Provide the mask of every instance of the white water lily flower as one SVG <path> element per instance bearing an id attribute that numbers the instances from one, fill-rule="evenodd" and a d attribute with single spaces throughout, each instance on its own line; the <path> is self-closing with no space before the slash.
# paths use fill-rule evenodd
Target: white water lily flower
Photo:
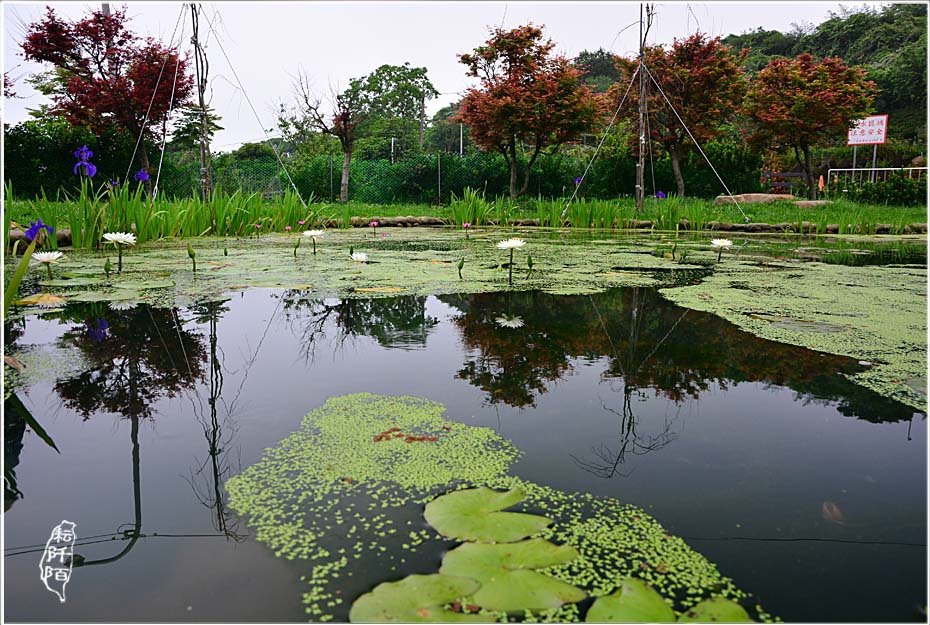
<path id="1" fill-rule="evenodd" d="M 112 310 L 117 311 L 121 311 L 133 309 L 137 306 L 137 302 L 130 300 L 124 300 L 122 301 L 112 301 L 108 303 L 108 307 Z"/>
<path id="2" fill-rule="evenodd" d="M 509 238 L 511 239 L 504 240 L 497 243 L 496 247 L 503 250 L 508 249 L 522 248 L 525 244 L 525 241 L 521 239 L 515 238 Z"/>
<path id="3" fill-rule="evenodd" d="M 351 256 L 352 260 L 357 262 L 364 263 L 368 263 L 368 254 L 361 252 L 354 252 Z"/>
<path id="4" fill-rule="evenodd" d="M 711 242 L 711 246 L 716 249 L 727 249 L 733 245 L 732 241 L 725 239 L 713 239 Z"/>
<path id="5" fill-rule="evenodd" d="M 516 329 L 524 326 L 524 323 L 521 317 L 517 316 L 500 316 L 495 319 L 495 321 L 499 327 Z"/>
<path id="6" fill-rule="evenodd" d="M 49 251 L 47 252 L 36 252 L 31 255 L 31 260 L 37 263 L 47 264 L 59 262 L 65 255 L 59 251 Z"/>
<path id="7" fill-rule="evenodd" d="M 104 233 L 103 238 L 108 242 L 120 245 L 126 245 L 128 246 L 135 245 L 136 241 L 136 237 L 133 233 L 114 232 L 112 233 Z"/>
<path id="8" fill-rule="evenodd" d="M 303 236 L 308 237 L 314 238 L 318 237 L 323 236 L 325 230 L 309 230 L 303 232 Z"/>

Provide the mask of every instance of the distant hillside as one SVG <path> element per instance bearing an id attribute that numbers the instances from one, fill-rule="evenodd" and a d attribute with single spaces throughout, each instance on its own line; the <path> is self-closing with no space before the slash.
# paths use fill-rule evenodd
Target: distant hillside
<path id="1" fill-rule="evenodd" d="M 748 47 L 751 51 L 744 64 L 748 71 L 756 72 L 772 59 L 781 56 L 792 57 L 806 51 L 818 57 L 839 56 L 849 64 L 865 66 L 870 79 L 876 82 L 880 90 L 874 106 L 876 113 L 889 113 L 889 133 L 890 137 L 923 143 L 927 137 L 927 4 L 896 4 L 873 10 L 866 8 L 846 9 L 810 30 L 796 29 L 788 33 L 760 28 L 752 32 L 725 37 L 723 41 L 738 50 Z"/>

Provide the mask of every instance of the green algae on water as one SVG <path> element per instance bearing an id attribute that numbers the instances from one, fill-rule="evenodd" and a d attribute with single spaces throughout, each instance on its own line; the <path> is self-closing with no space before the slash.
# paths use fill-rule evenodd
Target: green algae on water
<path id="1" fill-rule="evenodd" d="M 925 374 L 926 353 L 926 266 L 900 265 L 854 267 L 771 258 L 798 251 L 806 238 L 739 235 L 734 255 L 718 265 L 706 236 L 679 237 L 671 233 L 606 235 L 564 230 L 483 228 L 464 239 L 444 229 L 398 228 L 373 239 L 366 230 L 328 230 L 327 245 L 316 254 L 293 255 L 293 243 L 300 235 L 271 234 L 260 239 L 208 238 L 198 240 L 198 272 L 192 272 L 184 240 L 168 240 L 139 246 L 125 256 L 123 274 L 107 282 L 79 285 L 82 278 L 103 276 L 104 253 L 76 250 L 60 266 L 63 278 L 70 276 L 78 282 L 52 281 L 49 289 L 77 301 L 114 301 L 128 299 L 156 306 L 183 306 L 220 299 L 224 293 L 250 288 L 312 289 L 319 298 L 388 296 L 397 292 L 418 296 L 534 289 L 560 295 L 599 293 L 614 287 L 633 286 L 658 287 L 672 303 L 717 314 L 756 335 L 837 355 L 851 356 L 874 363 L 870 370 L 851 376 L 852 381 L 925 412 L 927 395 L 907 382 Z M 501 265 L 497 240 L 515 235 L 527 240 L 525 251 L 534 258 L 533 268 L 515 267 L 512 287 Z M 882 237 L 845 237 L 815 241 L 821 249 L 885 241 Z M 378 261 L 360 267 L 347 254 L 349 248 L 376 256 Z M 27 275 L 24 291 L 39 278 L 34 272 Z M 660 252 L 665 248 L 678 250 L 674 260 Z M 468 268 L 460 278 L 457 264 L 464 259 Z M 926 236 L 911 239 L 914 246 L 925 245 Z M 750 316 L 760 314 L 774 316 L 773 322 Z"/>
<path id="2" fill-rule="evenodd" d="M 510 475 L 509 468 L 521 454 L 511 443 L 489 428 L 470 426 L 443 418 L 443 405 L 421 398 L 357 394 L 332 398 L 305 417 L 299 430 L 265 452 L 262 459 L 226 483 L 231 508 L 246 517 L 257 538 L 281 557 L 306 563 L 304 602 L 310 621 L 346 620 L 346 606 L 378 584 L 414 573 L 435 572 L 435 565 L 417 567 L 409 557 L 417 552 L 436 559 L 451 545 L 433 529 L 422 524 L 424 506 L 441 494 L 454 490 L 486 486 L 498 490 L 520 489 L 526 496 L 514 511 L 545 514 L 553 523 L 540 531 L 538 538 L 575 551 L 577 557 L 552 564 L 539 572 L 596 597 L 614 592 L 620 580 L 633 575 L 646 581 L 680 614 L 712 596 L 743 602 L 749 597 L 681 539 L 667 534 L 657 521 L 637 507 L 583 493 L 566 493 Z M 570 604 L 522 615 L 527 621 L 583 621 L 578 605 Z M 484 620 L 508 620 L 505 612 L 484 612 Z M 379 436 L 393 429 L 404 433 L 404 438 Z"/>
<path id="3" fill-rule="evenodd" d="M 927 409 L 927 393 L 908 384 L 908 380 L 925 375 L 927 354 L 926 334 L 927 271 L 925 267 L 905 266 L 865 266 L 857 267 L 789 261 L 768 262 L 764 267 L 752 262 L 732 260 L 719 266 L 698 285 L 661 289 L 662 296 L 678 305 L 715 314 L 762 338 L 838 355 L 853 357 L 871 363 L 869 369 L 850 376 L 853 381 L 882 395 L 923 411 Z"/>

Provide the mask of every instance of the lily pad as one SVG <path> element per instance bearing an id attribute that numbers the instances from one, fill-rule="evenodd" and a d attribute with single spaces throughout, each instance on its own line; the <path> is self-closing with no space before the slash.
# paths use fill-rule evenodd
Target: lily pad
<path id="1" fill-rule="evenodd" d="M 621 588 L 609 595 L 598 598 L 588 611 L 585 621 L 589 623 L 636 623 L 647 622 L 668 623 L 675 622 L 675 616 L 672 609 L 653 588 L 640 579 L 630 577 L 625 579 Z"/>
<path id="2" fill-rule="evenodd" d="M 350 623 L 387 623 L 396 622 L 413 623 L 436 622 L 486 622 L 487 618 L 479 615 L 455 612 L 443 607 L 458 598 L 473 594 L 480 586 L 476 580 L 440 574 L 412 575 L 395 582 L 386 582 L 375 587 L 372 591 L 361 596 L 353 603 L 349 615 Z"/>
<path id="3" fill-rule="evenodd" d="M 679 618 L 679 622 L 711 622 L 734 623 L 748 623 L 753 622 L 743 607 L 733 601 L 717 597 L 703 601 L 694 607 L 688 610 Z"/>
<path id="4" fill-rule="evenodd" d="M 494 544 L 466 543 L 451 551 L 444 558 L 439 573 L 476 579 L 481 583 L 480 589 L 469 600 L 486 610 L 516 612 L 556 609 L 566 603 L 578 602 L 586 597 L 585 592 L 575 586 L 533 570 L 573 561 L 579 553 L 571 546 L 559 546 L 542 539 L 537 538 L 514 543 Z"/>
<path id="5" fill-rule="evenodd" d="M 404 291 L 405 289 L 401 287 L 372 287 L 368 288 L 356 288 L 354 292 L 361 293 L 399 293 Z"/>
<path id="6" fill-rule="evenodd" d="M 91 276 L 98 276 L 104 273 L 102 266 L 98 267 L 88 267 L 75 263 L 67 265 L 60 265 L 64 270 L 60 275 L 64 278 Z"/>
<path id="7" fill-rule="evenodd" d="M 78 294 L 72 297 L 70 300 L 82 302 L 120 301 L 137 299 L 141 296 L 137 291 L 118 290 L 112 292 L 90 291 Z"/>
<path id="8" fill-rule="evenodd" d="M 130 282 L 130 281 L 115 284 L 113 285 L 120 289 L 137 291 L 144 290 L 173 287 L 176 284 L 170 280 L 163 280 L 153 279 L 151 280 L 147 280 Z"/>
<path id="9" fill-rule="evenodd" d="M 105 278 L 81 277 L 76 277 L 71 279 L 53 279 L 40 281 L 40 285 L 48 287 L 72 287 L 91 286 L 105 283 Z"/>
<path id="10" fill-rule="evenodd" d="M 499 511 L 519 503 L 526 497 L 522 489 L 514 489 L 503 492 L 496 491 L 486 487 L 456 491 L 437 498 L 426 505 L 424 516 L 427 522 L 444 536 L 461 540 L 484 542 L 514 542 L 532 535 L 546 528 L 552 522 L 548 518 L 531 514 Z"/>
<path id="11" fill-rule="evenodd" d="M 33 305 L 38 306 L 49 307 L 62 305 L 67 302 L 65 298 L 48 293 L 38 293 L 18 300 L 14 303 L 21 306 L 28 306 Z"/>

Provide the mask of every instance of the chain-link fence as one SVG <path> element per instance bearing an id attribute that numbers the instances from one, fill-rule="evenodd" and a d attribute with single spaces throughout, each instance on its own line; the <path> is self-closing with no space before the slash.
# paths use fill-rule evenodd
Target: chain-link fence
<path id="1" fill-rule="evenodd" d="M 501 154 L 476 152 L 464 155 L 445 153 L 415 155 L 393 162 L 387 159 L 352 159 L 349 168 L 348 198 L 352 201 L 376 204 L 410 203 L 427 204 L 448 204 L 454 196 L 461 197 L 466 187 L 478 190 L 488 198 L 510 194 L 510 167 Z M 214 188 L 226 193 L 260 194 L 268 199 L 282 193 L 293 184 L 305 200 L 336 202 L 340 199 L 343 156 L 338 154 L 312 156 L 282 156 L 283 167 L 274 156 L 240 160 L 227 153 L 213 159 L 211 171 Z M 591 163 L 592 149 L 576 149 L 573 154 L 541 154 L 533 165 L 526 187 L 528 196 L 550 198 L 571 196 L 577 179 L 584 175 L 584 183 L 579 189 L 579 196 L 603 199 L 631 196 L 635 185 L 635 159 L 629 154 L 599 157 Z M 727 184 L 735 192 L 759 191 L 759 160 L 747 154 L 721 151 L 710 155 L 719 170 L 727 171 Z M 159 193 L 177 197 L 188 196 L 200 190 L 199 162 L 166 159 L 159 183 Z M 687 192 L 690 196 L 713 197 L 722 192 L 722 187 L 709 167 L 696 155 L 688 155 L 682 165 Z M 647 195 L 662 190 L 668 193 L 675 188 L 670 162 L 664 159 L 647 163 L 645 175 Z M 523 187 L 525 166 L 523 162 L 519 170 L 518 188 Z"/>

